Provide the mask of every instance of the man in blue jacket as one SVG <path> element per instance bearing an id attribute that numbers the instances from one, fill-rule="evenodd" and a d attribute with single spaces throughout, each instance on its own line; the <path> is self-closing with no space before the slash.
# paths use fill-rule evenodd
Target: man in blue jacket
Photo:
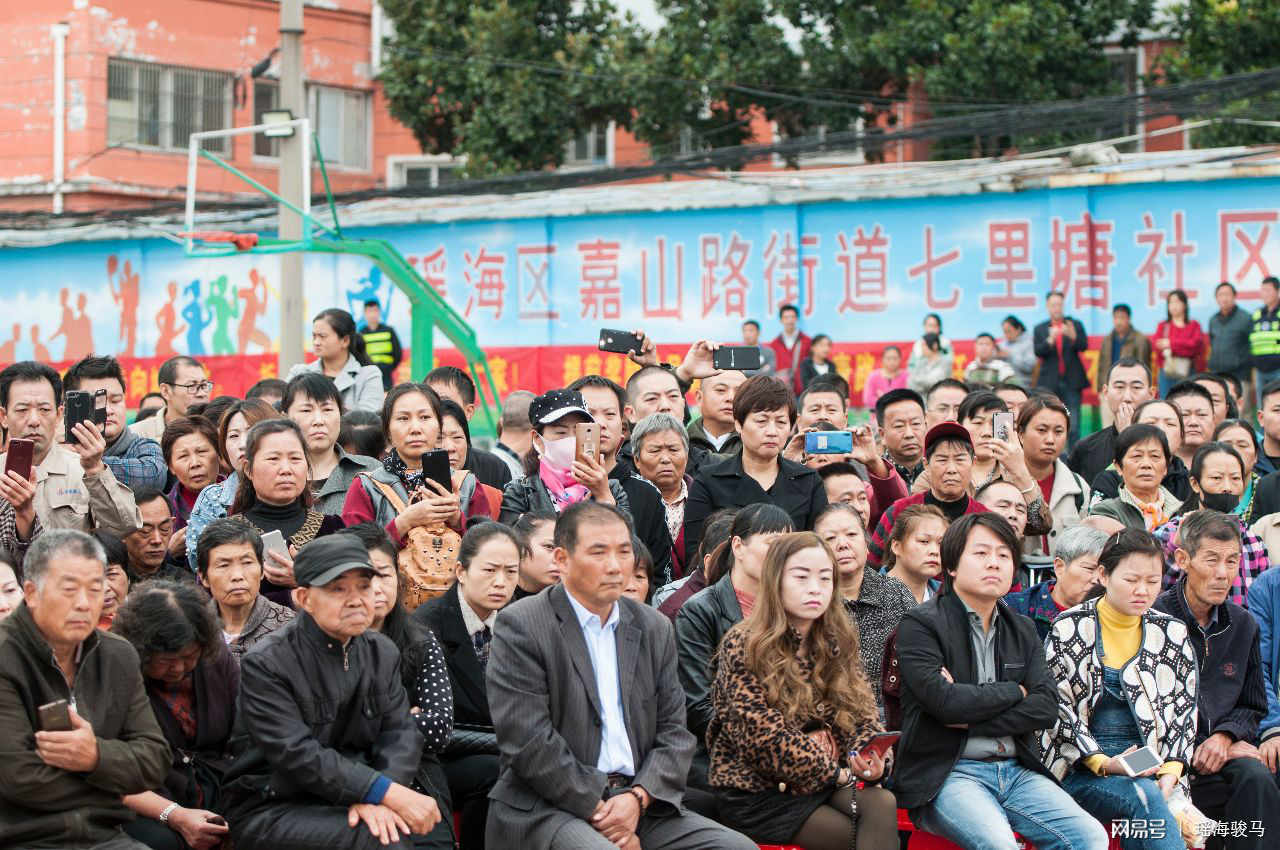
<path id="1" fill-rule="evenodd" d="M 1273 773 L 1280 775 L 1280 679 L 1280 634 L 1276 633 L 1280 625 L 1280 570 L 1266 570 L 1251 584 L 1248 595 L 1249 610 L 1259 626 L 1260 651 L 1267 701 L 1267 712 L 1258 726 L 1259 752 L 1263 761 Z"/>
<path id="2" fill-rule="evenodd" d="M 1153 607 L 1185 622 L 1200 668 L 1195 748 L 1191 764 L 1191 800 L 1208 816 L 1224 822 L 1261 823 L 1261 832 L 1252 830 L 1245 836 L 1232 835 L 1227 847 L 1257 850 L 1275 846 L 1275 836 L 1280 835 L 1280 793 L 1258 750 L 1259 724 L 1268 706 L 1261 659 L 1259 626 L 1250 613 L 1227 599 L 1240 567 L 1241 547 L 1237 518 L 1207 509 L 1190 513 L 1179 528 L 1179 547 L 1174 555 L 1182 577 L 1174 587 L 1160 595 Z"/>

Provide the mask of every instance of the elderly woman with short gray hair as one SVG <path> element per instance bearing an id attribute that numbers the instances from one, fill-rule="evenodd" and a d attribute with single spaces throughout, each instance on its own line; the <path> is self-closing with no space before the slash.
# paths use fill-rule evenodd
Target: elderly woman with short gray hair
<path id="1" fill-rule="evenodd" d="M 1033 586 L 1006 596 L 1005 601 L 1011 609 L 1032 619 L 1042 640 L 1048 635 L 1054 621 L 1061 612 L 1083 603 L 1100 585 L 1099 557 L 1110 536 L 1104 532 L 1090 526 L 1075 525 L 1057 535 L 1053 547 L 1053 577 Z"/>
<path id="2" fill-rule="evenodd" d="M 685 574 L 688 561 L 685 548 L 684 515 L 692 478 L 686 471 L 689 455 L 689 435 L 678 419 L 667 413 L 654 413 L 643 418 L 631 429 L 630 440 L 633 450 L 633 463 L 639 475 L 654 485 L 660 492 L 664 507 L 667 526 L 672 540 L 672 578 L 679 578 Z"/>

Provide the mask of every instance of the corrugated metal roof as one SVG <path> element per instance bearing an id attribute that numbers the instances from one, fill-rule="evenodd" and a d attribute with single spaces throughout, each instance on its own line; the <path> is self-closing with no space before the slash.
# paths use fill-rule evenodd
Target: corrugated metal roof
<path id="1" fill-rule="evenodd" d="M 1120 154 L 1118 163 L 1073 166 L 1068 155 L 860 165 L 796 171 L 726 172 L 658 183 L 620 184 L 512 195 L 391 197 L 349 203 L 339 207 L 343 228 L 482 220 L 613 214 L 909 197 L 946 196 L 1123 183 L 1195 181 L 1280 175 L 1280 147 L 1236 147 L 1168 152 Z M 155 237 L 181 229 L 178 217 L 142 217 L 104 212 L 102 220 L 36 230 L 0 230 L 0 246 L 35 246 L 77 241 Z M 275 231 L 275 210 L 255 212 L 217 212 L 197 217 L 199 228 Z M 313 209 L 320 221 L 328 220 L 327 210 Z"/>

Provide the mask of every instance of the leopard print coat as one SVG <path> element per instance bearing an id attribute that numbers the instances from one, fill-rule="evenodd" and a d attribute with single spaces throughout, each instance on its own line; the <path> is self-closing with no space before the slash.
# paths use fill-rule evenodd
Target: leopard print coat
<path id="1" fill-rule="evenodd" d="M 777 790 L 803 796 L 834 788 L 841 765 L 802 730 L 833 729 L 840 752 L 846 753 L 864 746 L 874 734 L 883 731 L 879 724 L 865 726 L 852 736 L 835 731 L 833 708 L 819 703 L 803 723 L 788 723 L 782 713 L 768 704 L 763 685 L 746 663 L 746 631 L 736 627 L 725 636 L 719 651 L 712 692 L 714 712 L 707 734 L 710 763 L 709 783 L 716 788 L 729 788 L 749 792 Z M 812 673 L 812 661 L 804 659 L 805 673 Z"/>

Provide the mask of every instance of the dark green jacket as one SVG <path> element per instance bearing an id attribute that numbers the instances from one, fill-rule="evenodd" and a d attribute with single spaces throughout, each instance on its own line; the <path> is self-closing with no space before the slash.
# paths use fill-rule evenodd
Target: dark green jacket
<path id="1" fill-rule="evenodd" d="M 1146 522 L 1140 510 L 1116 497 L 1104 500 L 1093 505 L 1089 511 L 1089 515 L 1100 515 L 1116 520 L 1131 529 L 1146 530 Z"/>
<path id="2" fill-rule="evenodd" d="M 709 452 L 726 456 L 737 454 L 741 452 L 741 437 L 735 433 L 729 436 L 721 448 L 717 449 L 706 432 L 703 419 L 699 418 L 687 426 L 687 432 L 692 445 L 705 449 Z"/>
<path id="3" fill-rule="evenodd" d="M 53 650 L 38 630 L 24 602 L 0 626 L 0 792 L 0 846 L 30 848 L 87 848 L 120 836 L 120 825 L 134 818 L 120 797 L 161 787 L 171 767 L 171 750 L 157 723 L 145 691 L 137 652 L 125 639 L 96 630 L 84 643 L 72 693 L 54 659 Z M 39 727 L 38 708 L 43 704 L 73 698 L 77 712 L 93 726 L 99 749 L 99 765 L 86 775 L 48 766 L 35 751 L 34 734 Z"/>

